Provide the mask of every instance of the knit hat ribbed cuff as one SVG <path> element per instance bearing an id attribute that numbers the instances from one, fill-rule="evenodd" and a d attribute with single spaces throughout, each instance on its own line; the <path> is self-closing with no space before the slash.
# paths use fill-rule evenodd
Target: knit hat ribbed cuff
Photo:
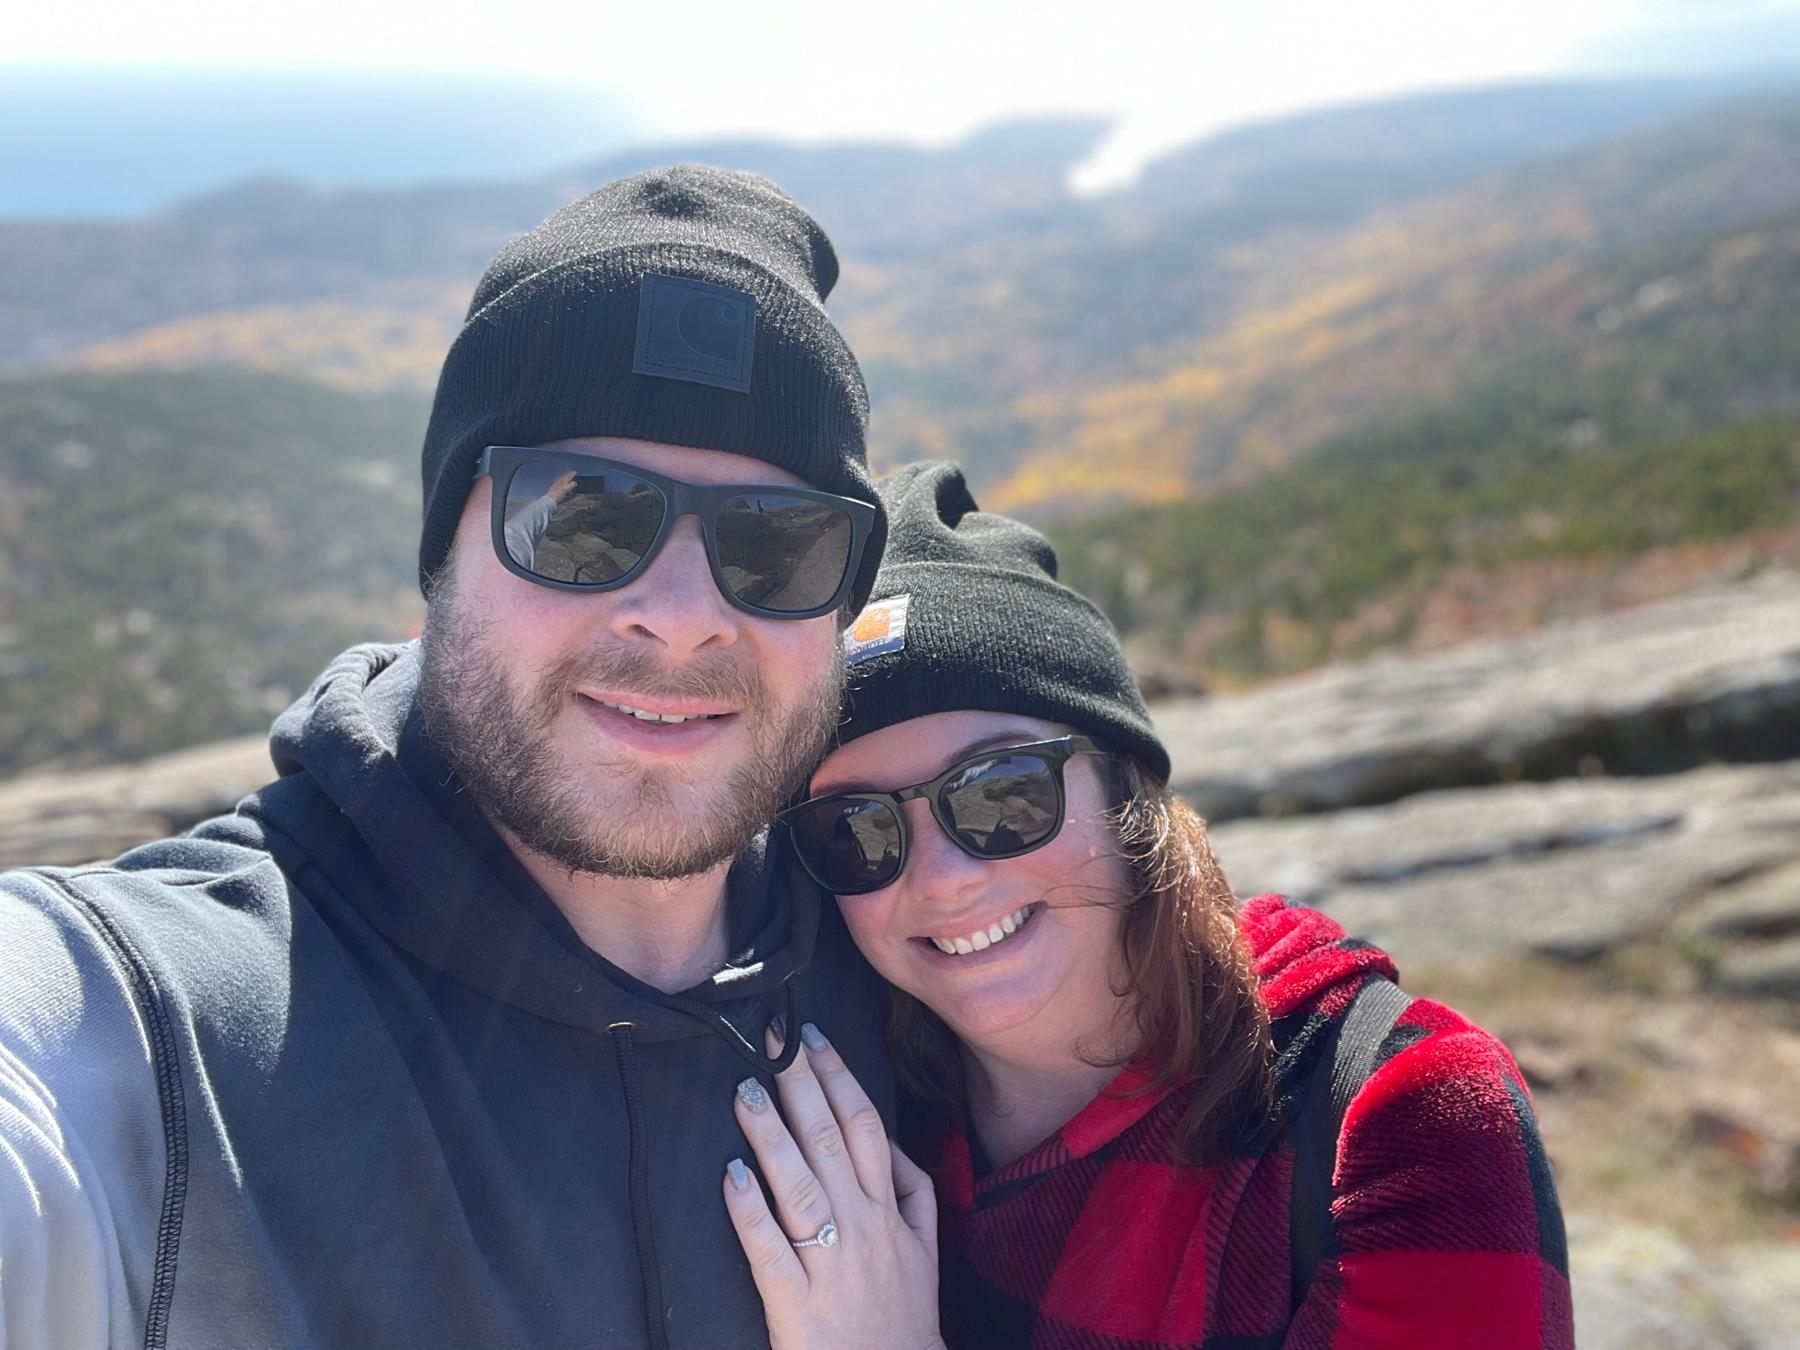
<path id="1" fill-rule="evenodd" d="M 1168 753 L 1158 738 L 1126 658 L 1107 619 L 1093 604 L 1049 577 L 1007 567 L 938 561 L 894 562 L 891 553 L 870 603 L 908 596 L 903 644 L 899 649 L 854 661 L 839 740 L 843 743 L 919 716 L 966 710 L 1019 714 L 1064 724 L 1132 754 L 1165 782 L 1171 769 Z"/>
<path id="2" fill-rule="evenodd" d="M 537 445 L 573 437 L 615 436 L 736 453 L 785 469 L 813 488 L 878 503 L 866 465 L 867 393 L 855 358 L 822 307 L 836 274 L 836 260 L 816 225 L 773 186 L 748 175 L 685 166 L 622 180 L 566 208 L 514 243 L 491 265 L 441 373 L 422 456 L 425 507 L 419 559 L 421 584 L 442 564 L 454 539 L 480 454 L 487 445 Z M 743 293 L 754 303 L 754 334 L 746 361 L 748 391 L 637 370 L 639 310 L 646 274 L 686 279 Z M 876 519 L 850 599 L 860 606 L 873 583 L 885 540 L 885 518 Z"/>

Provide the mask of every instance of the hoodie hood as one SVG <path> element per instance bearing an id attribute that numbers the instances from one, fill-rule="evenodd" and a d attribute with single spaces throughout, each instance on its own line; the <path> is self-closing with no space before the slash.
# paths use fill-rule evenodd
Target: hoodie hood
<path id="1" fill-rule="evenodd" d="M 760 1030 L 764 997 L 791 981 L 811 960 L 819 914 L 819 893 L 766 836 L 733 867 L 727 882 L 731 960 L 707 982 L 674 996 L 659 992 L 588 949 L 483 817 L 429 742 L 418 707 L 421 644 L 358 646 L 339 656 L 272 728 L 271 750 L 280 779 L 246 801 L 239 810 L 269 826 L 269 846 L 292 876 L 313 867 L 383 936 L 424 964 L 491 998 L 543 1018 L 603 1034 L 625 1022 L 638 1040 L 664 1040 L 714 1033 L 753 1049 L 732 1015 Z"/>

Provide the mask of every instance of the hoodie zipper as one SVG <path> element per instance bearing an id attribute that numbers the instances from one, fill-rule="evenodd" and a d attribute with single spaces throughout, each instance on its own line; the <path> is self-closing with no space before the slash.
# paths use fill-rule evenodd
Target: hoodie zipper
<path id="1" fill-rule="evenodd" d="M 631 1215 L 641 1284 L 646 1306 L 646 1323 L 651 1350 L 668 1350 L 669 1343 L 664 1318 L 665 1308 L 660 1273 L 649 1217 L 647 1138 L 631 1023 L 621 1021 L 610 1026 L 627 1108 L 629 1127 L 629 1191 Z"/>

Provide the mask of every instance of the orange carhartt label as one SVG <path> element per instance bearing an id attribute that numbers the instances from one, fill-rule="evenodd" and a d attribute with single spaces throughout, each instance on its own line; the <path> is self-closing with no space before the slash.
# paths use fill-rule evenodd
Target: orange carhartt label
<path id="1" fill-rule="evenodd" d="M 846 663 L 853 666 L 866 659 L 904 649 L 907 618 L 910 594 L 903 594 L 872 604 L 861 613 L 844 636 Z"/>
<path id="2" fill-rule="evenodd" d="M 857 642 L 872 642 L 887 636 L 890 626 L 890 611 L 886 605 L 878 605 L 865 610 L 857 619 L 851 631 L 852 639 Z"/>

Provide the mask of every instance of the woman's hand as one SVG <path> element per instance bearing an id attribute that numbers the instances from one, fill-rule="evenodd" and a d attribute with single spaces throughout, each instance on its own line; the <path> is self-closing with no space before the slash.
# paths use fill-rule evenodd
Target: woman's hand
<path id="1" fill-rule="evenodd" d="M 776 1204 L 774 1215 L 743 1160 L 733 1159 L 724 1182 L 724 1199 L 762 1297 L 773 1350 L 944 1350 L 939 1328 L 936 1208 L 930 1179 L 889 1142 L 880 1116 L 840 1057 L 813 1025 L 806 1024 L 795 1063 L 778 1077 L 780 1112 L 754 1078 L 739 1085 L 734 1110 Z M 815 1238 L 819 1244 L 796 1249 L 793 1242 Z"/>

